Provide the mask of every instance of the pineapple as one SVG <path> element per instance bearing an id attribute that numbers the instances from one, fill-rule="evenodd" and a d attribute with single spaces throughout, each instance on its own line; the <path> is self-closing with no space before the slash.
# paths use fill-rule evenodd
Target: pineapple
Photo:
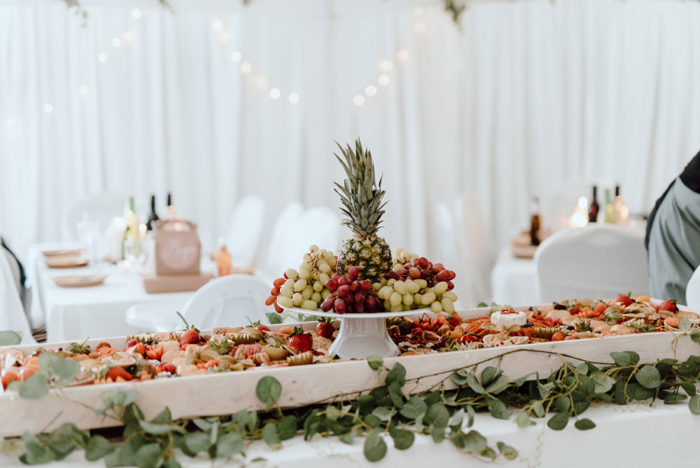
<path id="1" fill-rule="evenodd" d="M 349 145 L 344 149 L 338 144 L 345 161 L 336 154 L 336 158 L 341 162 L 347 175 L 343 185 L 335 184 L 342 203 L 341 211 L 347 216 L 342 223 L 354 232 L 353 238 L 344 241 L 337 260 L 337 272 L 346 276 L 353 266 L 359 267 L 359 278 L 375 283 L 391 268 L 392 256 L 389 246 L 384 239 L 377 236 L 377 232 L 381 223 L 381 217 L 384 213 L 382 201 L 385 191 L 381 189 L 381 180 L 376 184 L 374 166 L 371 153 L 363 147 L 359 139 L 357 139 L 354 152 Z"/>

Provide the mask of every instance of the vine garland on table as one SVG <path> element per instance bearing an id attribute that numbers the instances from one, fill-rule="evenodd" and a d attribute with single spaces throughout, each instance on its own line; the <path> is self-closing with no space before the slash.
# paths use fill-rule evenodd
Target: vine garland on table
<path id="1" fill-rule="evenodd" d="M 595 429 L 595 422 L 580 416 L 594 403 L 626 405 L 632 402 L 662 399 L 668 405 L 689 399 L 689 410 L 700 416 L 700 400 L 695 384 L 700 378 L 700 356 L 690 356 L 689 360 L 661 359 L 654 363 L 640 363 L 640 356 L 632 351 L 609 353 L 614 364 L 587 362 L 574 356 L 546 351 L 516 349 L 501 354 L 496 360 L 513 353 L 536 352 L 582 361 L 579 365 L 566 361 L 545 380 L 533 373 L 512 380 L 495 367 L 486 367 L 477 376 L 476 369 L 493 358 L 459 369 L 407 379 L 404 365 L 397 363 L 389 370 L 378 355 L 367 358 L 368 365 L 380 374 L 385 373 L 385 385 L 336 397 L 303 407 L 283 409 L 276 405 L 284 388 L 274 377 L 265 376 L 257 383 L 256 396 L 267 407 L 260 412 L 244 410 L 232 415 L 173 420 L 167 407 L 151 421 L 146 421 L 136 402 L 140 391 L 133 389 L 118 393 L 109 389 L 101 395 L 105 406 L 94 410 L 125 425 L 122 434 L 115 437 L 114 430 L 83 431 L 68 422 L 50 433 L 37 435 L 27 432 L 20 438 L 1 440 L 0 451 L 19 457 L 24 464 L 35 465 L 63 459 L 76 449 L 84 449 L 87 461 L 104 460 L 108 467 L 136 465 L 141 468 L 180 467 L 175 457 L 178 449 L 191 458 L 203 453 L 211 458 L 226 459 L 245 454 L 247 443 L 263 439 L 273 450 L 282 448 L 282 442 L 302 433 L 307 441 L 317 435 L 324 437 L 335 436 L 348 445 L 358 436 L 364 436 L 364 454 L 368 461 L 380 461 L 388 451 L 385 435 L 390 437 L 396 450 L 411 448 L 417 434 L 429 434 L 436 443 L 448 440 L 460 451 L 485 461 L 502 457 L 511 461 L 518 456 L 517 450 L 501 442 L 490 445 L 485 437 L 472 428 L 476 412 L 489 412 L 494 418 L 508 420 L 511 415 L 508 408 L 520 410 L 515 421 L 522 429 L 536 424 L 533 420 L 552 414 L 546 425 L 553 430 L 563 430 L 573 418 L 577 430 Z M 50 353 L 40 354 L 40 371 L 23 382 L 12 382 L 9 388 L 27 399 L 42 399 L 53 387 L 61 398 L 60 390 L 79 372 L 79 364 Z M 445 375 L 438 384 L 419 394 L 404 395 L 403 386 L 434 375 Z M 692 341 L 700 344 L 700 330 L 693 330 L 677 337 L 689 336 Z M 458 389 L 447 390 L 444 385 L 451 380 Z"/>

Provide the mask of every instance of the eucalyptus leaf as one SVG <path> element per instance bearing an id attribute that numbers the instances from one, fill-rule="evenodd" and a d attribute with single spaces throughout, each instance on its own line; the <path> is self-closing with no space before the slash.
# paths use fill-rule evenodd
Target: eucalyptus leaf
<path id="1" fill-rule="evenodd" d="M 149 422 L 143 421 L 139 421 L 139 424 L 144 431 L 150 434 L 157 435 L 161 435 L 173 432 L 185 433 L 185 430 L 181 427 L 174 424 L 156 424 Z"/>
<path id="2" fill-rule="evenodd" d="M 479 453 L 482 456 L 487 458 L 494 459 L 497 457 L 497 453 L 491 448 L 487 447 Z"/>
<path id="3" fill-rule="evenodd" d="M 256 389 L 256 395 L 260 401 L 266 404 L 266 411 L 275 405 L 281 395 L 282 387 L 278 380 L 270 376 L 264 376 L 258 383 Z"/>
<path id="4" fill-rule="evenodd" d="M 488 404 L 488 408 L 491 416 L 498 419 L 502 419 L 506 420 L 510 418 L 510 414 L 507 409 L 506 405 L 500 399 L 492 398 L 494 399 L 489 399 Z"/>
<path id="5" fill-rule="evenodd" d="M 652 365 L 644 365 L 639 371 L 635 373 L 635 378 L 640 384 L 646 388 L 651 389 L 658 388 L 661 384 L 661 376 L 657 368 Z"/>
<path id="6" fill-rule="evenodd" d="M 616 365 L 620 367 L 626 367 L 631 365 L 635 365 L 639 362 L 640 358 L 638 354 L 632 351 L 626 351 L 622 352 L 613 352 L 609 354 L 613 359 Z"/>
<path id="7" fill-rule="evenodd" d="M 399 388 L 403 387 L 405 384 L 405 379 L 406 371 L 405 367 L 401 364 L 397 362 L 391 370 L 387 374 L 385 380 L 385 384 L 388 386 L 395 382 L 398 384 Z"/>
<path id="8" fill-rule="evenodd" d="M 595 423 L 589 419 L 586 418 L 578 420 L 575 424 L 575 427 L 580 430 L 587 430 L 592 429 L 596 427 Z"/>
<path id="9" fill-rule="evenodd" d="M 485 389 L 484 388 L 478 381 L 474 374 L 468 374 L 467 377 L 467 383 L 472 390 L 478 394 L 482 394 L 486 393 Z"/>
<path id="10" fill-rule="evenodd" d="M 351 445 L 353 443 L 356 432 L 352 431 L 339 438 L 340 441 L 346 444 Z"/>
<path id="11" fill-rule="evenodd" d="M 553 402 L 555 407 L 562 413 L 568 413 L 571 408 L 571 400 L 566 396 L 560 396 L 555 398 Z"/>
<path id="12" fill-rule="evenodd" d="M 378 407 L 373 410 L 372 414 L 381 420 L 385 422 L 389 420 L 393 414 L 393 410 L 391 410 L 385 407 Z"/>
<path id="13" fill-rule="evenodd" d="M 469 375 L 466 371 L 462 369 L 455 372 L 451 375 L 451 379 L 458 385 L 461 386 L 467 383 L 467 376 Z"/>
<path id="14" fill-rule="evenodd" d="M 691 339 L 693 342 L 700 343 L 700 330 L 692 330 L 690 334 Z"/>
<path id="15" fill-rule="evenodd" d="M 386 454 L 387 450 L 387 446 L 379 432 L 372 432 L 366 439 L 364 445 L 364 452 L 365 456 L 369 461 L 373 462 L 381 460 Z"/>
<path id="16" fill-rule="evenodd" d="M 501 375 L 502 371 L 494 367 L 486 367 L 481 374 L 481 385 L 485 388 L 489 386 L 493 382 Z"/>
<path id="17" fill-rule="evenodd" d="M 502 442 L 497 442 L 497 446 L 501 454 L 503 454 L 506 459 L 511 460 L 515 459 L 517 457 L 518 453 L 513 447 L 507 445 Z"/>
<path id="18" fill-rule="evenodd" d="M 399 381 L 393 381 L 389 387 L 389 395 L 391 400 L 396 407 L 400 410 L 404 405 L 404 396 L 401 390 L 401 386 Z"/>
<path id="19" fill-rule="evenodd" d="M 383 358 L 380 356 L 376 355 L 372 355 L 367 358 L 367 362 L 369 366 L 370 367 L 375 370 L 376 370 L 380 369 L 383 365 Z"/>
<path id="20" fill-rule="evenodd" d="M 483 451 L 487 446 L 487 439 L 477 431 L 472 430 L 466 434 L 461 438 L 464 444 L 464 449 L 468 452 L 477 453 Z"/>
<path id="21" fill-rule="evenodd" d="M 533 403 L 532 410 L 534 414 L 537 418 L 543 418 L 545 415 L 545 411 L 543 406 L 540 401 Z"/>
<path id="22" fill-rule="evenodd" d="M 686 317 L 681 317 L 679 320 L 679 324 L 678 326 L 680 331 L 686 331 L 690 329 L 691 325 L 690 320 Z M 691 338 L 692 340 L 692 335 Z"/>
<path id="23" fill-rule="evenodd" d="M 392 438 L 394 442 L 394 448 L 401 450 L 405 450 L 409 448 L 413 445 L 415 438 L 414 434 L 412 432 L 398 429 L 394 428 L 390 428 L 389 433 Z"/>
<path id="24" fill-rule="evenodd" d="M 46 396 L 49 392 L 48 375 L 43 371 L 35 373 L 22 383 L 19 389 L 19 393 L 22 398 L 29 399 L 40 399 Z"/>
<path id="25" fill-rule="evenodd" d="M 203 432 L 193 432 L 186 435 L 183 440 L 183 444 L 187 449 L 190 453 L 198 454 L 204 451 L 209 449 L 212 444 L 210 438 L 208 434 Z"/>
<path id="26" fill-rule="evenodd" d="M 409 399 L 400 410 L 399 413 L 403 416 L 409 419 L 416 419 L 421 416 L 425 414 L 427 410 L 427 405 L 422 399 L 418 397 L 413 396 L 409 398 Z"/>
<path id="27" fill-rule="evenodd" d="M 691 413 L 696 415 L 700 415 L 700 395 L 693 395 L 695 396 L 691 397 L 689 403 L 688 403 Z"/>
<path id="28" fill-rule="evenodd" d="M 445 427 L 434 426 L 431 430 L 431 435 L 435 443 L 440 443 L 445 437 Z"/>
<path id="29" fill-rule="evenodd" d="M 570 416 L 568 413 L 557 413 L 546 423 L 551 429 L 556 430 L 563 430 L 568 423 Z"/>
<path id="30" fill-rule="evenodd" d="M 245 448 L 245 443 L 239 434 L 233 433 L 227 433 L 219 438 L 216 444 L 217 457 L 223 458 L 227 458 L 235 454 L 242 452 Z"/>
<path id="31" fill-rule="evenodd" d="M 287 440 L 292 438 L 296 435 L 297 431 L 297 418 L 293 415 L 289 415 L 284 418 L 277 426 L 278 436 L 282 441 Z"/>
<path id="32" fill-rule="evenodd" d="M 269 446 L 275 450 L 280 449 L 282 446 L 281 442 L 278 436 L 276 424 L 272 423 L 267 423 L 263 429 L 263 439 Z"/>
<path id="33" fill-rule="evenodd" d="M 606 393 L 611 390 L 615 382 L 615 380 L 610 377 L 602 372 L 596 372 L 591 375 L 591 379 L 595 385 L 594 393 Z"/>
<path id="34" fill-rule="evenodd" d="M 21 344 L 22 336 L 17 332 L 9 330 L 0 331 L 0 347 L 7 346 L 15 346 Z"/>
<path id="35" fill-rule="evenodd" d="M 526 413 L 522 413 L 517 416 L 516 420 L 516 424 L 521 428 L 526 428 L 537 424 L 529 418 Z"/>
<path id="36" fill-rule="evenodd" d="M 115 450 L 110 442 L 105 438 L 99 435 L 96 435 L 91 437 L 86 447 L 85 452 L 85 458 L 89 461 L 95 461 L 100 459 L 104 457 Z"/>
<path id="37" fill-rule="evenodd" d="M 686 395 L 678 394 L 669 394 L 664 399 L 664 403 L 667 404 L 672 404 L 680 402 L 685 400 L 688 398 Z"/>
<path id="38" fill-rule="evenodd" d="M 136 454 L 136 465 L 140 468 L 157 468 L 160 463 L 162 455 L 162 449 L 158 443 L 150 443 L 141 447 Z"/>
<path id="39" fill-rule="evenodd" d="M 279 324 L 283 323 L 283 320 L 279 313 L 267 313 L 266 315 L 270 324 Z"/>
<path id="40" fill-rule="evenodd" d="M 439 403 L 435 403 L 429 407 L 426 413 L 424 420 L 426 424 L 435 426 L 440 427 L 446 427 L 449 420 L 450 416 L 448 411 L 443 404 Z"/>

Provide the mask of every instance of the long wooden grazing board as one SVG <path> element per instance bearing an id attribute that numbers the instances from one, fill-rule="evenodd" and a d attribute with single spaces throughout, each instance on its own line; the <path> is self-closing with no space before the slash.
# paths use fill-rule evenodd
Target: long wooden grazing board
<path id="1" fill-rule="evenodd" d="M 256 396 L 256 385 L 261 378 L 268 375 L 275 377 L 282 384 L 282 393 L 278 403 L 281 407 L 294 407 L 332 399 L 347 399 L 361 391 L 377 387 L 383 383 L 385 372 L 380 377 L 364 360 L 256 370 L 102 385 L 90 385 L 63 389 L 60 394 L 54 391 L 41 400 L 25 400 L 10 391 L 0 395 L 0 437 L 20 436 L 26 429 L 34 433 L 51 431 L 68 421 L 83 429 L 92 429 L 119 425 L 118 421 L 95 414 L 93 408 L 104 407 L 100 394 L 108 390 L 121 391 L 134 388 L 141 392 L 136 401 L 147 419 L 153 418 L 167 406 L 175 419 L 230 414 L 246 409 L 259 410 L 265 408 Z M 673 342 L 679 333 L 665 332 L 534 344 L 390 358 L 384 359 L 384 365 L 390 369 L 398 361 L 407 369 L 407 379 L 422 377 L 418 383 L 407 382 L 403 393 L 416 393 L 429 389 L 458 369 L 477 365 L 477 372 L 488 366 L 500 367 L 508 377 L 515 379 L 536 371 L 542 379 L 559 368 L 564 360 L 576 363 L 583 359 L 593 362 L 613 364 L 608 353 L 616 351 L 636 351 L 644 363 L 664 358 L 686 359 L 693 354 L 700 354 L 700 345 L 685 336 L 678 338 L 674 353 Z M 457 311 L 464 318 L 488 315 L 488 308 Z M 125 347 L 125 338 L 89 340 L 91 346 L 106 340 L 116 347 Z M 306 322 L 301 325 L 306 329 L 314 328 L 317 322 Z M 456 387 L 449 378 L 444 384 L 447 389 Z M 25 351 L 31 351 L 37 346 L 18 346 Z M 283 325 L 270 326 L 273 332 Z M 68 344 L 57 343 L 48 345 L 54 347 Z M 682 308 L 693 313 L 699 312 Z"/>

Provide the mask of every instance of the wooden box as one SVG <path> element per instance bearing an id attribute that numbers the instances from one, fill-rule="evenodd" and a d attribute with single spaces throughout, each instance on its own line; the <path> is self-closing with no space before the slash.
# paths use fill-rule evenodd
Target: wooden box
<path id="1" fill-rule="evenodd" d="M 135 388 L 141 392 L 136 402 L 149 420 L 168 406 L 174 419 L 230 414 L 246 409 L 265 409 L 256 396 L 256 386 L 261 377 L 272 375 L 283 385 L 278 404 L 284 407 L 298 406 L 331 399 L 353 398 L 359 392 L 381 385 L 385 376 L 371 369 L 365 360 L 325 364 L 244 371 L 148 381 L 65 388 L 60 394 L 53 391 L 42 400 L 26 400 L 13 393 L 0 394 L 0 437 L 20 436 L 26 429 L 34 433 L 51 431 L 68 421 L 83 429 L 115 426 L 119 422 L 96 414 L 93 409 L 103 407 L 101 395 L 106 390 L 120 391 Z M 537 371 L 542 379 L 560 367 L 564 360 L 577 363 L 583 360 L 599 363 L 614 363 L 608 353 L 615 351 L 636 351 L 643 363 L 665 358 L 687 359 L 692 354 L 700 354 L 700 344 L 691 341 L 690 336 L 667 332 L 523 345 L 518 346 L 389 358 L 383 362 L 390 369 L 397 361 L 407 368 L 407 379 L 422 377 L 418 383 L 407 382 L 403 393 L 417 393 L 428 389 L 458 369 L 480 370 L 488 366 L 500 367 L 509 378 L 515 379 Z M 459 310 L 461 317 L 488 316 L 488 309 Z M 109 341 L 114 347 L 125 347 L 124 337 L 88 341 L 94 347 L 99 341 Z M 301 325 L 306 329 L 315 328 L 317 322 L 306 322 Z M 31 352 L 34 346 L 23 346 L 16 348 Z M 452 381 L 448 379 L 445 387 L 454 388 Z M 271 329 L 279 329 L 282 325 L 273 325 Z"/>

